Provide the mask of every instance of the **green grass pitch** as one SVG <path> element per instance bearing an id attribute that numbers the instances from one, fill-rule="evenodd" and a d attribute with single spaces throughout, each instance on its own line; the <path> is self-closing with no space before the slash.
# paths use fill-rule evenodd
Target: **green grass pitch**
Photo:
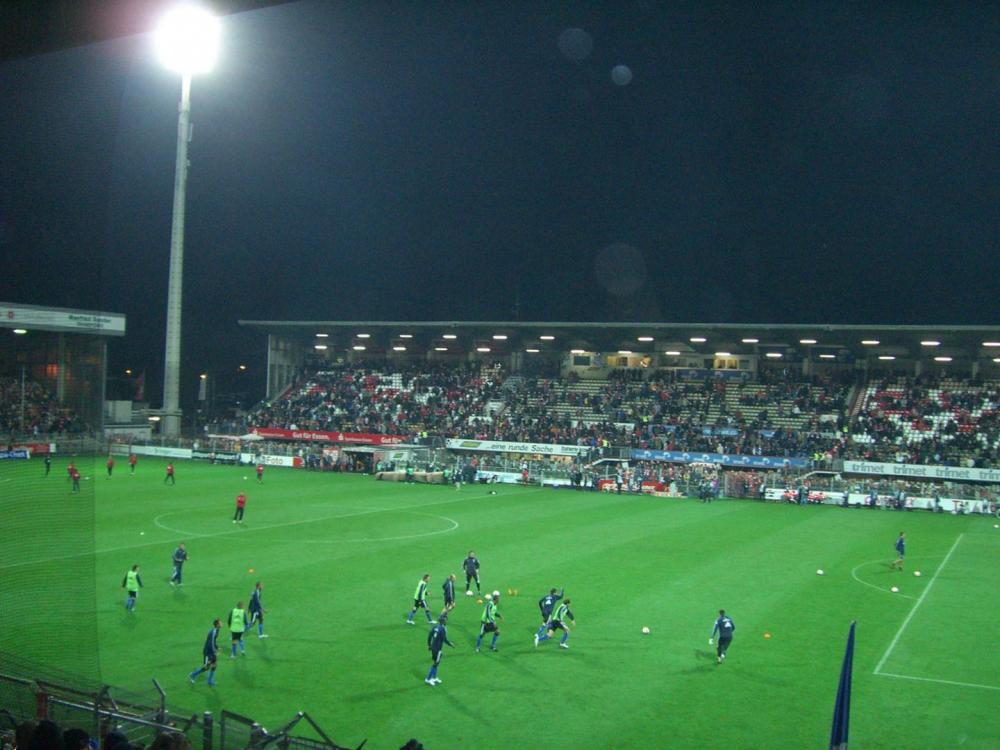
<path id="1" fill-rule="evenodd" d="M 305 709 L 341 744 L 393 750 L 414 736 L 431 749 L 468 747 L 691 748 L 825 748 L 849 622 L 857 619 L 851 742 L 865 748 L 1000 748 L 1000 656 L 993 640 L 1000 607 L 1000 532 L 993 519 L 721 501 L 712 503 L 504 486 L 493 497 L 484 489 L 379 483 L 372 479 L 269 468 L 260 486 L 249 469 L 178 462 L 176 487 L 163 484 L 165 461 L 143 457 L 133 478 L 122 460 L 109 481 L 100 458 L 84 464 L 84 492 L 71 496 L 62 457 L 45 479 L 41 461 L 0 463 L 0 609 L 0 650 L 79 673 L 99 668 L 106 683 L 143 691 L 156 676 L 172 703 L 194 711 L 230 709 L 275 728 Z M 473 652 L 482 607 L 459 595 L 437 688 L 423 684 L 429 662 L 422 612 L 416 628 L 404 625 L 416 581 L 429 571 L 432 608 L 441 607 L 441 583 L 472 548 L 480 555 L 484 588 L 502 591 L 500 652 Z M 250 596 L 255 580 L 263 581 L 268 640 L 247 632 L 247 655 L 230 661 L 225 631 L 216 689 L 187 683 L 210 623 Z M 554 640 L 534 649 L 538 599 L 553 586 L 565 586 L 578 622 L 565 651 Z M 716 665 L 708 634 L 719 607 L 731 613 L 737 628 L 726 664 Z M 126 568 L 139 562 L 144 584 L 134 616 L 125 614 L 120 583 Z M 183 587 L 168 586 L 171 551 L 183 539 L 190 554 Z M 908 533 L 906 572 L 889 572 L 893 541 L 901 528 Z M 245 524 L 233 525 L 234 496 L 243 488 L 249 496 Z"/>

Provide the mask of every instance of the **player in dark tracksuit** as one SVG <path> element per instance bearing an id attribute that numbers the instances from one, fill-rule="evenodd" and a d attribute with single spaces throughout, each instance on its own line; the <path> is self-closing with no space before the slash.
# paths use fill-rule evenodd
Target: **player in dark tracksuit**
<path id="1" fill-rule="evenodd" d="M 250 617 L 250 624 L 253 625 L 256 621 L 258 633 L 258 638 L 262 639 L 270 637 L 264 631 L 264 615 L 265 611 L 262 605 L 261 597 L 262 593 L 262 583 L 258 581 L 255 585 L 255 589 L 252 593 L 249 601 L 248 610 Z"/>
<path id="2" fill-rule="evenodd" d="M 430 685 L 440 684 L 442 682 L 437 676 L 437 670 L 440 662 L 442 649 L 445 644 L 451 647 L 455 645 L 448 640 L 446 628 L 447 614 L 442 614 L 439 621 L 433 626 L 429 632 L 428 639 L 428 649 L 430 650 L 432 658 L 432 665 L 424 682 Z"/>
<path id="3" fill-rule="evenodd" d="M 172 557 L 173 565 L 173 573 L 170 581 L 170 585 L 182 585 L 182 572 L 183 566 L 186 561 L 188 556 L 186 550 L 185 545 L 182 541 L 174 552 Z"/>
<path id="4" fill-rule="evenodd" d="M 465 572 L 467 581 L 466 588 L 466 595 L 471 596 L 471 582 L 475 580 L 477 593 L 481 593 L 479 574 L 480 563 L 476 557 L 474 551 L 470 550 L 467 557 L 463 562 L 462 566 Z"/>
<path id="5" fill-rule="evenodd" d="M 455 584 L 456 578 L 455 574 L 450 574 L 446 579 L 442 587 L 443 591 L 444 608 L 443 613 L 446 613 L 455 607 Z"/>
<path id="6" fill-rule="evenodd" d="M 720 609 L 719 616 L 715 622 L 711 637 L 708 645 L 712 645 L 714 637 L 718 634 L 717 653 L 717 663 L 720 664 L 726 659 L 726 652 L 731 642 L 735 626 L 731 618 L 727 616 L 724 610 Z"/>
<path id="7" fill-rule="evenodd" d="M 215 686 L 214 678 L 217 664 L 218 650 L 218 645 L 217 641 L 221 625 L 221 620 L 214 620 L 212 629 L 208 633 L 203 649 L 203 666 L 189 674 L 189 679 L 191 683 L 195 682 L 198 675 L 204 672 L 208 671 L 208 677 L 207 682 L 208 686 Z"/>
<path id="8" fill-rule="evenodd" d="M 890 569 L 897 568 L 901 573 L 905 555 L 905 533 L 901 531 L 894 545 L 897 556 L 897 558 L 894 562 L 890 564 Z"/>
<path id="9" fill-rule="evenodd" d="M 538 603 L 542 620 L 541 625 L 534 638 L 536 647 L 540 638 L 545 634 L 547 624 L 554 608 L 559 600 L 563 599 L 564 590 L 560 590 L 557 594 L 556 588 L 552 588 L 548 594 L 540 599 Z"/>

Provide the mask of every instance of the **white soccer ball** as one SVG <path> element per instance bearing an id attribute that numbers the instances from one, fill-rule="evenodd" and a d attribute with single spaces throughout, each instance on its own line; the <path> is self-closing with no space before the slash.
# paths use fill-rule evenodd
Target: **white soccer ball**
<path id="1" fill-rule="evenodd" d="M 916 571 L 914 571 L 914 576 L 919 577 L 921 576 L 921 572 L 918 570 Z"/>
<path id="2" fill-rule="evenodd" d="M 248 476 L 245 475 L 243 478 L 244 480 L 248 480 Z"/>
<path id="3" fill-rule="evenodd" d="M 823 569 L 819 569 L 816 571 L 817 575 L 822 576 L 824 575 L 824 571 Z"/>
<path id="4" fill-rule="evenodd" d="M 648 626 L 644 626 L 642 629 L 642 633 L 645 634 L 650 634 L 650 629 Z"/>
<path id="5" fill-rule="evenodd" d="M 894 586 L 891 588 L 891 592 L 894 593 L 898 593 L 899 590 L 898 587 Z"/>
<path id="6" fill-rule="evenodd" d="M 140 532 L 140 535 L 145 535 L 145 534 L 144 530 L 143 532 Z"/>

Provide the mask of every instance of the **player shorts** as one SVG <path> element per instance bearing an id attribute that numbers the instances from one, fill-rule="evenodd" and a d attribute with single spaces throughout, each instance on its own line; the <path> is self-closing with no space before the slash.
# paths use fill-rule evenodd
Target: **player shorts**
<path id="1" fill-rule="evenodd" d="M 258 623 L 256 622 L 263 623 L 263 612 L 259 610 L 250 612 L 250 620 L 251 624 Z"/>
<path id="2" fill-rule="evenodd" d="M 127 593 L 128 598 L 133 599 L 137 598 L 138 591 L 134 591 L 129 590 Z"/>
<path id="3" fill-rule="evenodd" d="M 482 624 L 482 630 L 484 633 L 493 632 L 497 631 L 497 625 L 495 622 L 491 623 L 487 622 Z"/>
<path id="4" fill-rule="evenodd" d="M 414 610 L 421 608 L 427 609 L 425 601 L 419 599 L 415 599 L 414 602 L 414 607 L 413 605 Z"/>
<path id="5" fill-rule="evenodd" d="M 444 601 L 445 606 L 450 606 L 455 604 L 455 600 L 454 596 L 445 596 Z"/>
<path id="6" fill-rule="evenodd" d="M 431 652 L 432 660 L 432 665 L 439 665 L 441 658 L 441 650 L 436 651 L 432 650 Z"/>
<path id="7" fill-rule="evenodd" d="M 243 636 L 244 632 L 231 632 L 232 642 L 235 643 L 241 640 Z"/>
<path id="8" fill-rule="evenodd" d="M 552 631 L 559 630 L 566 630 L 562 622 L 557 620 L 553 620 L 548 623 L 548 630 Z"/>
<path id="9" fill-rule="evenodd" d="M 217 654 L 209 654 L 205 653 L 207 654 L 203 654 L 204 658 L 204 666 L 207 668 L 211 668 L 216 666 L 217 660 Z"/>

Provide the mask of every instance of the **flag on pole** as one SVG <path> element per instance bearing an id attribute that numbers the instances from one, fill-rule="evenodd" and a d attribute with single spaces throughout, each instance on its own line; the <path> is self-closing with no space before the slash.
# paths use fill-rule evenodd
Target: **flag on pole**
<path id="1" fill-rule="evenodd" d="M 833 718 L 830 743 L 830 750 L 847 750 L 848 742 L 852 671 L 856 621 L 853 621 L 850 628 L 840 678 Z"/>

